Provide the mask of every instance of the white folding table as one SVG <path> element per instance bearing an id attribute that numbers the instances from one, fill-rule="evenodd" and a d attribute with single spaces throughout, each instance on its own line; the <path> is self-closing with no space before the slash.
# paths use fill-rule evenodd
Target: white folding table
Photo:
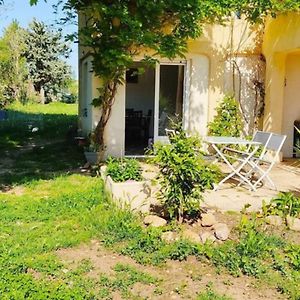
<path id="1" fill-rule="evenodd" d="M 249 186 L 251 190 L 256 191 L 256 187 L 252 184 L 248 176 L 243 175 L 242 170 L 247 164 L 251 164 L 251 159 L 255 154 L 261 145 L 261 143 L 253 141 L 235 137 L 226 137 L 208 136 L 202 139 L 207 144 L 211 145 L 216 152 L 218 157 L 227 164 L 231 171 L 231 173 L 224 178 L 220 182 L 213 190 L 217 190 L 223 183 L 231 178 L 237 179 L 239 181 Z M 236 155 L 235 157 L 228 155 L 224 152 L 226 148 L 231 145 L 236 145 L 248 147 L 249 151 L 247 152 L 240 152 L 239 156 L 239 151 L 235 151 Z M 234 162 L 239 161 L 239 164 L 235 166 Z M 232 163 L 231 157 L 235 161 Z"/>

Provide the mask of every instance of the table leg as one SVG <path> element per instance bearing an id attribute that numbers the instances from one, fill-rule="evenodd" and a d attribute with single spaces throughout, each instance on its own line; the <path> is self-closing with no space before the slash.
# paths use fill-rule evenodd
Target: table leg
<path id="1" fill-rule="evenodd" d="M 232 171 L 230 174 L 220 181 L 218 185 L 213 189 L 216 190 L 226 181 L 236 175 L 240 178 L 242 182 L 246 182 L 250 187 L 253 191 L 256 191 L 256 188 L 247 177 L 240 173 L 244 166 L 248 164 L 250 160 L 254 155 L 258 149 L 260 147 L 254 147 L 254 150 L 250 152 L 248 156 L 243 160 L 241 164 L 240 163 L 236 169 L 231 162 L 228 160 L 222 151 L 214 144 L 212 144 L 213 147 L 222 160 L 225 162 Z"/>

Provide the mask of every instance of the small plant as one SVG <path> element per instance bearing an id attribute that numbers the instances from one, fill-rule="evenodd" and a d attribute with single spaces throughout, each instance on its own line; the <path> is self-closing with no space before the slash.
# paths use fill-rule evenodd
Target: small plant
<path id="1" fill-rule="evenodd" d="M 233 299 L 224 295 L 220 295 L 213 290 L 210 283 L 208 285 L 205 290 L 199 293 L 198 294 L 197 300 L 228 300 Z"/>
<path id="2" fill-rule="evenodd" d="M 109 277 L 103 273 L 100 277 L 99 283 L 104 292 L 103 298 L 107 299 L 111 299 L 111 292 L 118 291 L 122 294 L 122 298 L 129 299 L 135 298 L 131 291 L 132 288 L 135 284 L 140 283 L 144 285 L 149 285 L 157 287 L 158 283 L 159 283 L 159 279 L 154 277 L 147 273 L 139 271 L 134 267 L 130 265 L 116 264 L 114 268 L 115 273 L 115 277 Z"/>
<path id="3" fill-rule="evenodd" d="M 109 157 L 106 162 L 107 162 L 107 166 L 106 173 L 108 175 L 116 182 L 124 182 L 128 180 L 142 181 L 142 177 L 141 168 L 138 162 L 134 159 L 123 159 L 125 158 L 120 159 Z"/>
<path id="4" fill-rule="evenodd" d="M 209 135 L 218 136 L 230 136 L 237 137 L 241 136 L 242 128 L 243 127 L 242 122 L 240 115 L 238 104 L 234 97 L 230 96 L 225 96 L 216 109 L 217 113 L 213 121 L 208 124 L 208 131 Z"/>
<path id="5" fill-rule="evenodd" d="M 300 246 L 298 245 L 289 245 L 285 250 L 285 254 L 288 262 L 292 267 L 294 269 L 300 271 Z"/>
<path id="6" fill-rule="evenodd" d="M 169 214 L 170 218 L 177 218 L 178 222 L 182 222 L 184 216 L 192 216 L 199 213 L 200 209 L 200 204 L 202 197 L 202 192 L 207 188 L 211 188 L 217 180 L 219 176 L 219 172 L 215 167 L 205 163 L 201 150 L 201 143 L 199 138 L 191 136 L 189 137 L 183 129 L 181 123 L 173 123 L 172 128 L 174 132 L 169 138 L 171 144 L 154 144 L 154 158 L 151 160 L 158 165 L 160 172 L 158 176 L 161 187 L 159 196 L 162 202 Z"/>
<path id="7" fill-rule="evenodd" d="M 288 215 L 292 216 L 293 217 L 299 217 L 300 215 L 300 197 L 296 197 L 293 193 L 289 192 L 280 192 L 277 196 L 270 201 L 270 204 L 266 205 L 263 206 L 263 211 L 265 215 L 278 215 L 284 217 Z"/>
<path id="8" fill-rule="evenodd" d="M 88 139 L 88 145 L 84 147 L 84 150 L 87 152 L 98 152 L 99 150 L 99 145 L 95 140 L 95 132 L 93 131 L 89 134 Z"/>
<path id="9" fill-rule="evenodd" d="M 267 272 L 268 268 L 266 261 L 273 261 L 275 268 L 275 263 L 273 259 L 276 255 L 274 255 L 279 249 L 283 249 L 285 247 L 285 243 L 283 240 L 276 236 L 264 233 L 261 227 L 263 223 L 261 219 L 256 219 L 254 214 L 249 220 L 249 216 L 243 215 L 240 224 L 237 229 L 239 233 L 239 241 L 229 241 L 216 248 L 213 248 L 209 256 L 216 267 L 224 266 L 233 276 L 240 276 L 240 274 L 257 277 Z"/>

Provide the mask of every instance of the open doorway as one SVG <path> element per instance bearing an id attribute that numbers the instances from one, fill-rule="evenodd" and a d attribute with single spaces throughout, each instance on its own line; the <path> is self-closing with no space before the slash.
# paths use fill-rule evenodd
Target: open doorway
<path id="1" fill-rule="evenodd" d="M 297 136 L 297 132 L 293 126 L 300 123 L 300 98 L 299 94 L 300 78 L 300 53 L 288 54 L 286 61 L 285 91 L 284 95 L 283 112 L 283 120 L 282 133 L 288 136 L 283 146 L 283 156 L 287 158 L 300 155 L 296 151 Z"/>
<path id="2" fill-rule="evenodd" d="M 159 120 L 154 124 L 158 127 L 155 129 L 155 140 L 164 140 L 166 137 L 166 132 L 165 130 L 170 128 L 172 120 L 182 121 L 183 111 L 184 82 L 184 64 L 161 64 L 158 68 L 157 76 L 159 77 L 157 81 L 159 82 L 158 87 L 159 85 L 158 98 L 155 102 L 155 111 L 158 116 L 155 120 Z"/>
<path id="3" fill-rule="evenodd" d="M 125 144 L 125 155 L 144 155 L 147 148 L 154 142 L 158 141 L 167 142 L 166 129 L 170 127 L 171 120 L 176 120 L 183 121 L 184 109 L 184 97 L 185 91 L 184 80 L 186 67 L 185 63 L 167 63 L 157 64 L 155 68 L 146 67 L 141 63 L 136 63 L 126 72 L 126 83 Z"/>
<path id="4" fill-rule="evenodd" d="M 154 131 L 154 113 L 155 91 L 155 68 L 146 67 L 141 63 L 136 63 L 126 72 L 126 94 L 125 117 L 125 155 L 144 155 L 146 149 L 151 141 L 153 141 Z"/>

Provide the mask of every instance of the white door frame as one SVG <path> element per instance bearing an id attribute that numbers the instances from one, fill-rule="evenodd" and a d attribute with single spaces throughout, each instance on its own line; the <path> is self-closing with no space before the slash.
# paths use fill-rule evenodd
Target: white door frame
<path id="1" fill-rule="evenodd" d="M 81 77 L 82 79 L 82 83 L 80 91 L 80 107 L 79 116 L 81 120 L 81 124 L 83 133 L 86 134 L 90 133 L 92 130 L 93 125 L 92 118 L 93 120 L 92 112 L 93 114 L 92 101 L 92 78 L 93 74 L 91 70 L 92 70 L 92 60 L 90 56 L 89 56 L 84 59 L 83 59 L 81 63 L 82 67 L 82 73 Z"/>
<path id="2" fill-rule="evenodd" d="M 184 73 L 183 96 L 183 110 L 182 114 L 183 120 L 182 119 L 183 124 L 183 128 L 186 130 L 188 128 L 189 104 L 189 88 L 188 90 L 189 82 L 189 66 L 187 61 L 176 61 L 172 62 L 160 62 L 156 64 L 155 73 L 155 91 L 154 114 L 154 142 L 160 141 L 167 143 L 169 138 L 166 136 L 158 136 L 159 128 L 159 106 L 160 84 L 160 65 L 180 65 L 184 66 Z"/>

